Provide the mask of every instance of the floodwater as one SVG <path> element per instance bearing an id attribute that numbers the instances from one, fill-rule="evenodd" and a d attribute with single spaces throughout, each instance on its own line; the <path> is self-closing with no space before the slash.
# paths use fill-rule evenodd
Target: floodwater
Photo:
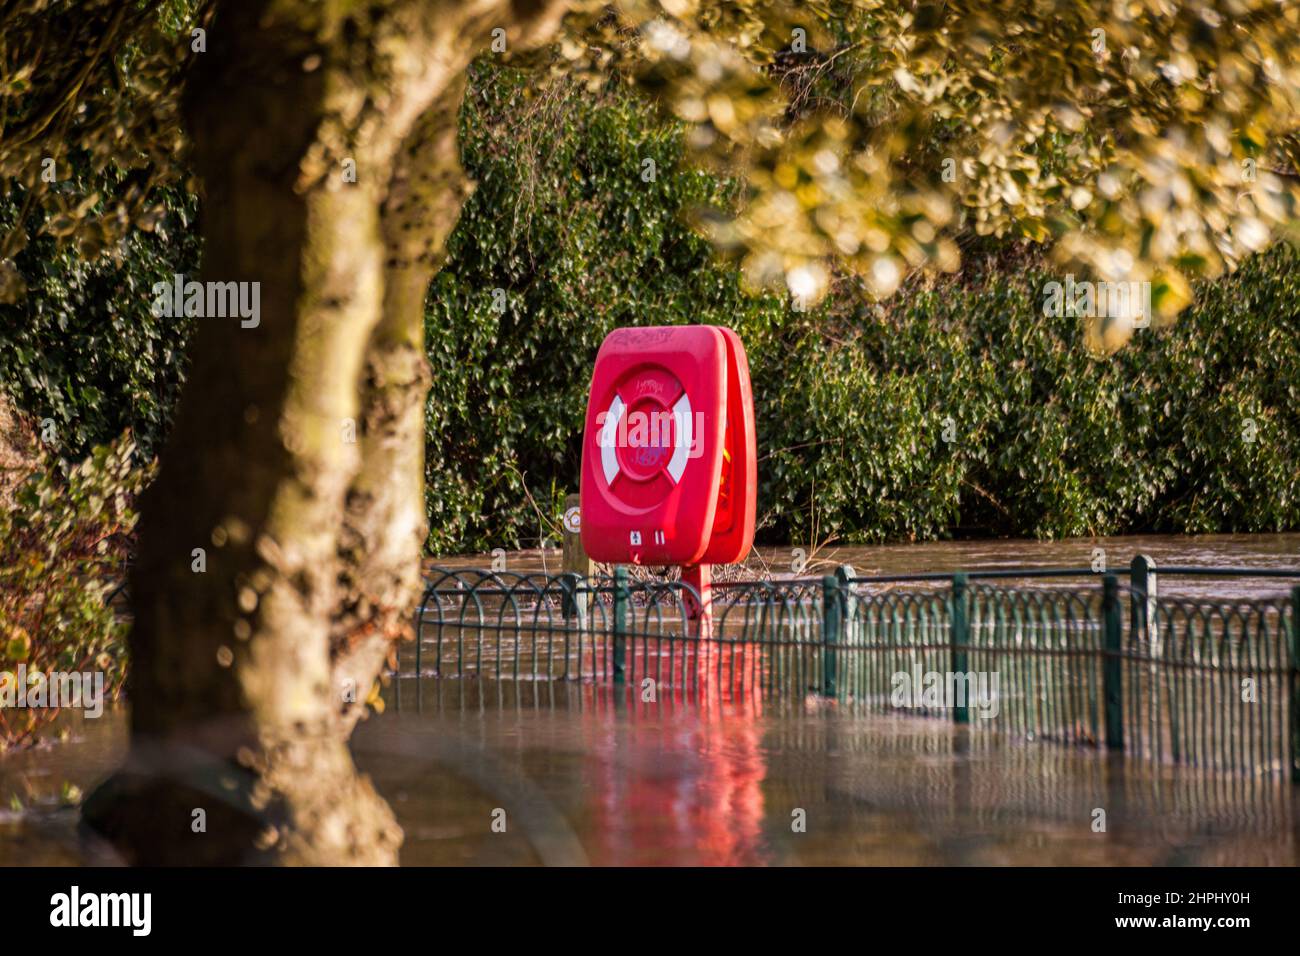
<path id="1" fill-rule="evenodd" d="M 1273 778 L 1255 779 L 1114 761 L 1096 750 L 1002 740 L 987 732 L 973 734 L 944 720 L 851 715 L 807 701 L 782 710 L 668 698 L 650 704 L 632 692 L 572 682 L 425 681 L 419 714 L 409 704 L 363 722 L 353 742 L 358 764 L 389 799 L 407 835 L 401 861 L 408 865 L 1293 865 L 1300 863 L 1300 789 Z M 0 810 L 0 866 L 83 863 L 74 808 L 60 806 L 59 793 L 68 782 L 87 790 L 112 769 L 125 747 L 125 715 L 121 708 L 96 721 L 70 720 L 70 740 L 0 761 L 0 796 L 21 798 L 23 811 Z"/>
<path id="2" fill-rule="evenodd" d="M 364 721 L 353 740 L 356 760 L 391 803 L 406 833 L 403 863 L 450 865 L 812 865 L 1297 865 L 1300 861 L 1300 789 L 1271 776 L 1228 775 L 1115 760 L 1097 749 L 1003 738 L 988 731 L 973 734 L 942 719 L 854 714 L 812 699 L 760 706 L 670 696 L 648 703 L 635 690 L 567 681 L 424 680 L 417 712 L 414 678 L 407 678 L 398 709 L 390 686 L 387 712 Z M 118 707 L 97 720 L 63 718 L 66 740 L 0 758 L 0 866 L 83 862 L 76 831 L 75 788 L 86 793 L 118 763 L 125 747 L 125 709 Z M 949 543 L 825 550 L 813 559 L 854 565 L 859 574 L 1090 565 L 1095 547 L 1105 549 L 1109 566 L 1122 570 L 1136 551 L 1151 555 L 1159 565 L 1299 567 L 1300 535 Z M 1228 597 L 1286 593 L 1293 582 L 1277 579 L 1185 580 L 1161 578 L 1161 592 Z M 558 552 L 508 554 L 510 570 L 558 570 Z M 789 550 L 765 549 L 761 557 L 773 573 L 788 573 Z M 437 562 L 487 567 L 489 557 Z"/>
<path id="3" fill-rule="evenodd" d="M 1165 535 L 1077 538 L 1048 541 L 1017 539 L 931 542 L 874 546 L 844 546 L 832 543 L 816 549 L 805 546 L 755 548 L 745 565 L 752 574 L 790 577 L 803 562 L 802 576 L 823 575 L 846 563 L 859 575 L 896 575 L 1000 569 L 1091 568 L 1100 556 L 1108 570 L 1126 580 L 1133 556 L 1144 553 L 1160 567 L 1300 569 L 1300 534 Z M 1286 594 L 1300 580 L 1262 577 L 1240 578 L 1185 577 L 1159 574 L 1160 594 L 1181 597 L 1247 598 Z M 560 548 L 509 552 L 503 557 L 510 572 L 562 571 Z M 429 564 L 450 567 L 491 567 L 491 555 L 465 555 L 432 559 Z M 1034 579 L 1038 584 L 1073 586 L 1086 579 Z"/>
<path id="4" fill-rule="evenodd" d="M 648 704 L 634 693 L 565 682 L 443 681 L 425 681 L 422 714 L 405 712 L 367 721 L 356 740 L 358 760 L 392 802 L 407 831 L 402 861 L 409 864 L 684 865 L 1295 865 L 1300 859 L 1296 789 L 1287 784 L 1120 764 L 1095 750 L 1003 741 L 988 733 L 973 734 L 944 720 L 851 715 L 806 701 L 782 711 L 669 698 Z M 504 810 L 505 833 L 491 829 Z"/>

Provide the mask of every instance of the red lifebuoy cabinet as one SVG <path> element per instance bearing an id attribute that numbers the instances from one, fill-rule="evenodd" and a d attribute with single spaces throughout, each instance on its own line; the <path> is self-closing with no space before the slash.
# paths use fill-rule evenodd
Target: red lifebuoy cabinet
<path id="1" fill-rule="evenodd" d="M 598 353 L 590 390 L 583 444 L 580 495 L 582 541 L 588 556 L 602 562 L 693 567 L 743 560 L 752 545 L 756 502 L 756 446 L 752 395 L 746 354 L 738 336 L 729 329 L 711 326 L 618 328 L 607 336 Z"/>

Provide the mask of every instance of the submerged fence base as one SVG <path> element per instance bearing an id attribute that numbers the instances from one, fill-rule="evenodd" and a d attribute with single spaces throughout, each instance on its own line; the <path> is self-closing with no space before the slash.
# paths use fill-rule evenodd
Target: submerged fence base
<path id="1" fill-rule="evenodd" d="M 402 655 L 399 675 L 452 679 L 484 677 L 522 681 L 578 680 L 630 685 L 647 701 L 666 695 L 706 695 L 726 701 L 805 700 L 809 705 L 945 718 L 972 728 L 1121 752 L 1139 759 L 1300 781 L 1300 583 L 1274 597 L 1233 600 L 1176 599 L 1159 595 L 1154 565 L 1141 555 L 1133 561 L 1128 582 L 1084 569 L 1019 570 L 912 576 L 857 576 L 847 567 L 823 578 L 713 583 L 713 626 L 703 634 L 689 613 L 690 587 L 680 582 L 633 582 L 622 568 L 609 578 L 439 569 L 430 579 L 417 615 L 415 649 Z M 1159 575 L 1244 576 L 1300 581 L 1300 571 L 1168 567 Z"/>

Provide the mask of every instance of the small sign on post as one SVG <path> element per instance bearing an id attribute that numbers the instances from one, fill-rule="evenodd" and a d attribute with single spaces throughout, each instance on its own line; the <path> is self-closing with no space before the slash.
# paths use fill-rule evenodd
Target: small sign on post
<path id="1" fill-rule="evenodd" d="M 576 494 L 566 495 L 562 522 L 563 528 L 563 584 L 565 591 L 562 600 L 562 613 L 566 620 L 577 616 L 581 626 L 586 624 L 588 607 L 585 586 L 593 571 L 594 565 L 588 556 L 582 542 L 580 496 Z"/>

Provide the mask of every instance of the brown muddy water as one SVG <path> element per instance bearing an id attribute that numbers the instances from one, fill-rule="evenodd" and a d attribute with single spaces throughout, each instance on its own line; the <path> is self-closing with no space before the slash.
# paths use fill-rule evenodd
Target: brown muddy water
<path id="1" fill-rule="evenodd" d="M 405 679 L 402 704 L 364 722 L 353 740 L 357 761 L 391 803 L 407 835 L 401 861 L 413 865 L 1005 865 L 1300 865 L 1300 788 L 1278 780 L 1117 761 L 1094 749 L 1008 739 L 986 731 L 974 734 L 940 719 L 854 714 L 808 700 L 758 706 L 666 697 L 652 704 L 606 686 L 569 681 L 424 680 L 417 712 L 414 678 Z M 0 866 L 78 864 L 86 859 L 76 828 L 75 791 L 88 792 L 121 758 L 125 744 L 125 709 L 118 707 L 97 720 L 65 718 L 66 740 L 0 759 Z M 1108 566 L 1122 570 L 1135 552 L 1147 553 L 1160 565 L 1300 567 L 1300 535 L 1090 539 L 1059 542 L 974 542 L 824 550 L 813 559 L 854 565 L 859 573 L 904 573 L 1005 567 L 1088 566 L 1097 547 L 1106 549 Z M 1292 583 L 1277 579 L 1170 579 L 1160 581 L 1163 594 L 1228 597 L 1285 593 Z M 507 554 L 510 570 L 558 569 L 558 552 Z M 790 549 L 764 549 L 758 569 L 788 574 Z M 489 556 L 438 561 L 487 567 Z M 1099 810 L 1105 811 L 1105 832 L 1096 832 Z"/>
<path id="2" fill-rule="evenodd" d="M 755 548 L 744 567 L 751 576 L 794 577 L 797 557 L 806 565 L 798 576 L 824 575 L 843 563 L 852 566 L 858 575 L 896 575 L 1000 569 L 1091 568 L 1101 548 L 1106 568 L 1125 580 L 1134 555 L 1143 554 L 1154 560 L 1156 567 L 1236 567 L 1258 569 L 1300 569 L 1300 534 L 1160 535 L 1081 538 L 1048 541 L 1017 539 L 932 542 L 875 546 L 850 546 L 831 543 L 816 549 L 807 545 Z M 1224 578 L 1182 577 L 1172 574 L 1159 577 L 1160 594 L 1185 598 L 1249 598 L 1287 594 L 1298 581 L 1270 578 Z M 563 569 L 560 548 L 508 552 L 503 556 L 508 571 L 558 573 Z M 427 564 L 453 568 L 474 567 L 488 569 L 494 557 L 480 554 L 432 558 Z M 1035 580 L 1051 587 L 1077 583 L 1075 579 Z"/>
<path id="3" fill-rule="evenodd" d="M 942 720 L 848 715 L 801 703 L 785 710 L 664 700 L 652 705 L 605 687 L 566 682 L 442 681 L 425 681 L 422 713 L 390 711 L 365 721 L 354 738 L 357 761 L 391 803 L 407 835 L 401 861 L 408 865 L 1297 865 L 1300 861 L 1298 788 L 1280 782 L 1119 763 L 1094 750 L 1002 741 L 987 732 L 975 736 Z M 119 709 L 96 721 L 71 720 L 69 741 L 0 762 L 0 796 L 20 795 L 24 811 L 0 810 L 0 865 L 75 865 L 85 860 L 74 809 L 58 806 L 65 782 L 87 790 L 116 764 L 125 746 L 125 714 Z M 1105 810 L 1106 831 L 1094 832 L 1097 809 Z"/>

